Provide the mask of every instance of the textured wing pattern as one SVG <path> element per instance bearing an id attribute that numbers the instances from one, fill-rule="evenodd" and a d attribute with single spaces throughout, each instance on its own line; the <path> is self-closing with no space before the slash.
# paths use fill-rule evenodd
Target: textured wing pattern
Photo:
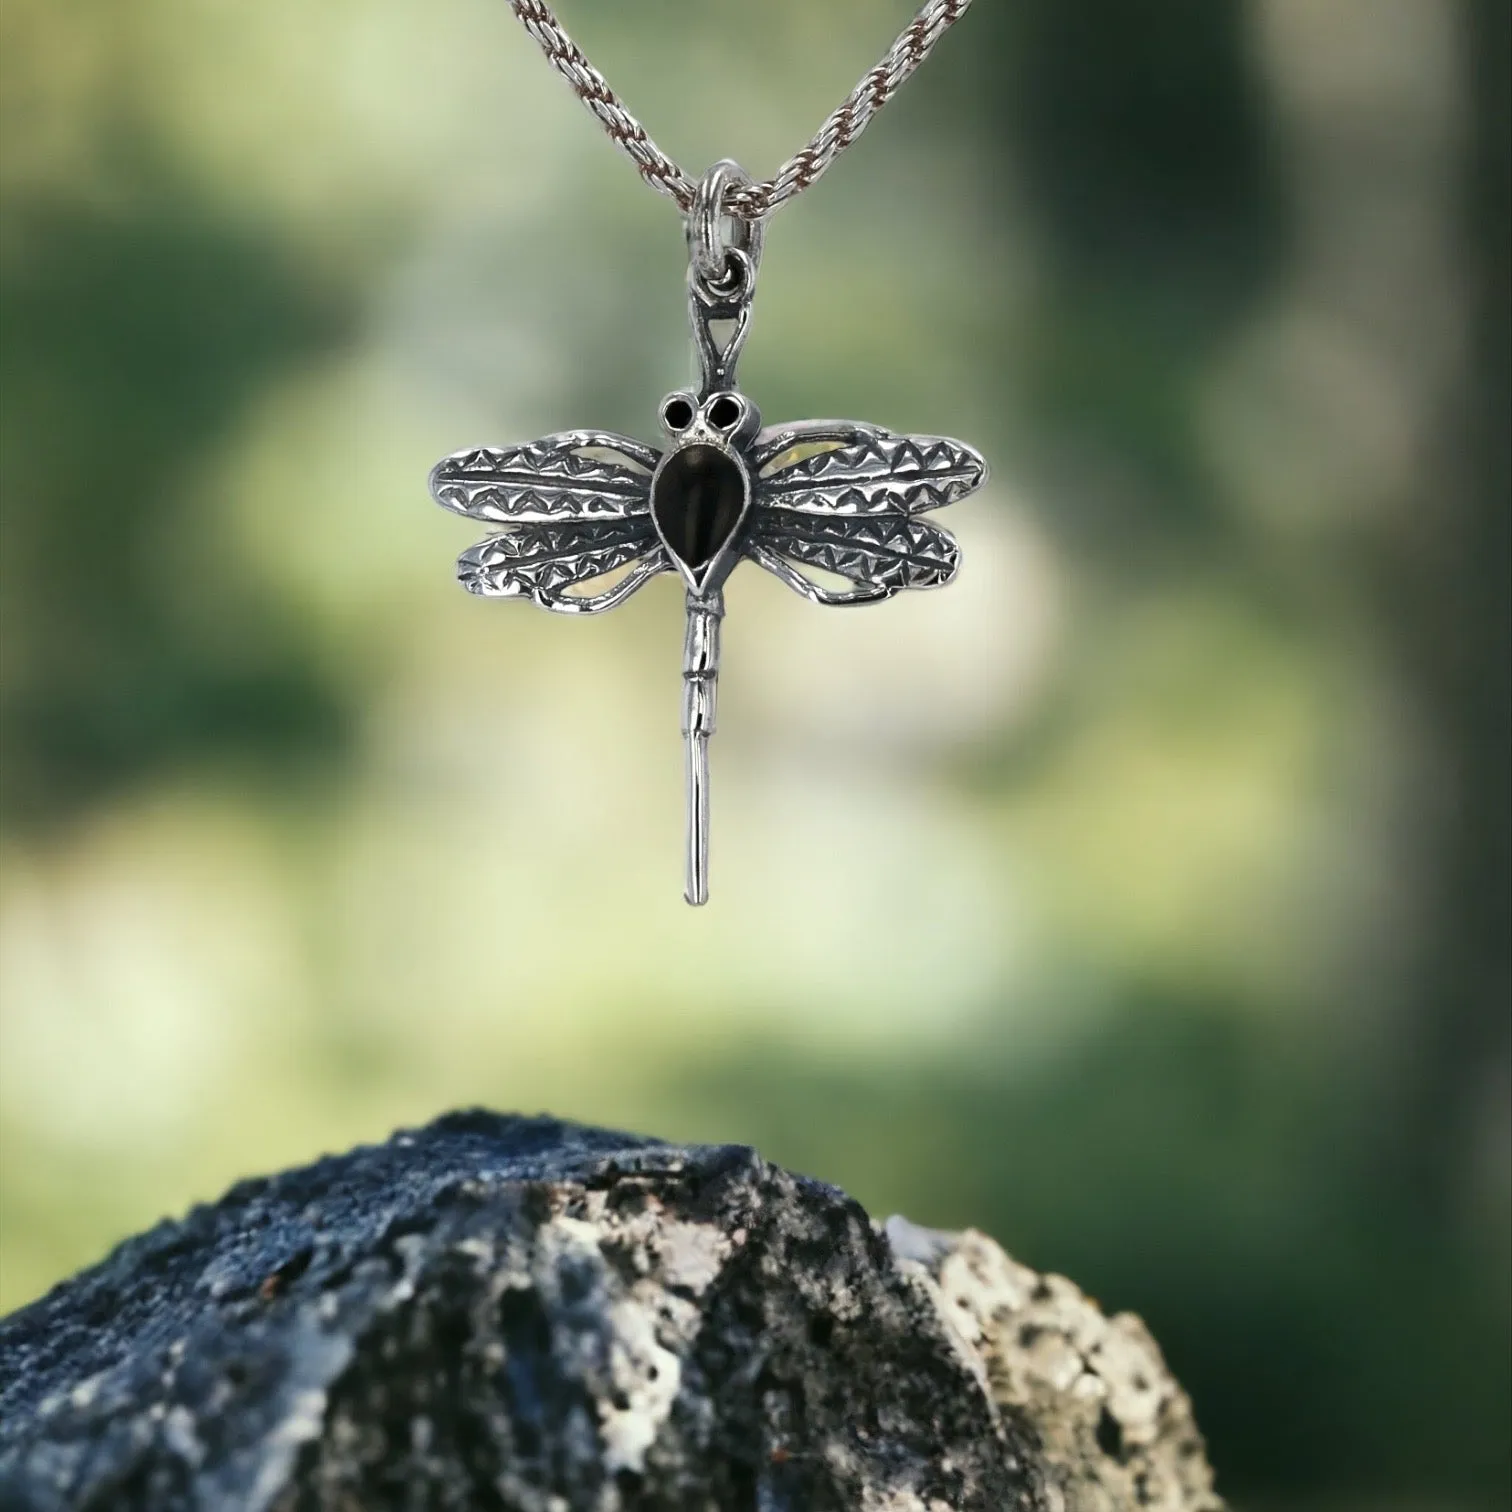
<path id="1" fill-rule="evenodd" d="M 756 507 L 746 549 L 752 558 L 806 598 L 825 605 L 872 602 L 908 589 L 941 586 L 951 581 L 959 569 L 959 547 L 948 533 L 919 516 L 963 498 L 986 479 L 986 463 L 971 447 L 943 437 L 899 435 L 856 421 L 819 421 L 767 430 L 757 440 L 752 459 L 758 474 Z M 803 567 L 837 575 L 853 585 L 840 591 L 826 588 L 805 573 Z"/>
<path id="2" fill-rule="evenodd" d="M 442 460 L 431 472 L 431 493 L 438 503 L 459 514 L 499 523 L 617 519 L 647 510 L 651 473 L 659 457 L 654 449 L 613 433 L 580 430 L 558 433 L 524 445 L 463 451 Z"/>
<path id="3" fill-rule="evenodd" d="M 670 567 L 648 513 L 617 519 L 570 521 L 560 523 L 517 525 L 504 530 L 464 552 L 458 562 L 458 578 L 469 591 L 486 597 L 526 598 L 541 607 L 562 612 L 590 613 L 615 606 L 652 576 Z M 629 575 L 599 595 L 575 595 L 569 590 L 637 561 L 641 559 Z"/>
<path id="4" fill-rule="evenodd" d="M 777 508 L 761 507 L 754 513 L 751 544 L 797 564 L 840 575 L 860 587 L 893 593 L 905 589 L 943 586 L 954 577 L 959 567 L 959 546 L 949 534 L 931 522 L 900 513 L 842 517 L 807 516 Z"/>
<path id="5" fill-rule="evenodd" d="M 759 486 L 762 503 L 814 515 L 861 516 L 894 513 L 915 514 L 946 506 L 975 490 L 986 479 L 986 463 L 973 449 L 948 438 L 900 435 L 855 422 L 814 422 L 767 431 L 758 439 L 753 461 L 762 472 Z M 782 461 L 788 452 L 797 453 L 792 461 Z"/>

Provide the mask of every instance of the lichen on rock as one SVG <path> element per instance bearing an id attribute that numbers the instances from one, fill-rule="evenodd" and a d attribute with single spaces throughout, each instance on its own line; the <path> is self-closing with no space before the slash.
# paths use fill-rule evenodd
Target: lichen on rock
<path id="1" fill-rule="evenodd" d="M 922 1229 L 894 1217 L 884 1226 L 903 1267 L 919 1267 L 934 1285 L 939 1313 L 982 1367 L 984 1387 L 998 1407 L 1023 1414 L 1037 1428 L 1051 1512 L 1120 1512 L 1128 1507 L 1158 1512 L 1223 1512 L 1189 1398 L 1172 1376 L 1152 1336 L 1139 1318 L 1127 1312 L 1109 1318 L 1069 1280 L 1016 1263 L 991 1239 L 975 1231 L 947 1233 Z"/>

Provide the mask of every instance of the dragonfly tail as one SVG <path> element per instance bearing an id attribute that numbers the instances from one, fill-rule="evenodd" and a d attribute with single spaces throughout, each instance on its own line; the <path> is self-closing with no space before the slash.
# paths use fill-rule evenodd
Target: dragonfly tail
<path id="1" fill-rule="evenodd" d="M 686 744 L 687 842 L 685 896 L 690 905 L 702 905 L 708 901 L 710 809 L 709 796 L 709 742 L 716 726 L 716 704 L 720 646 L 720 623 L 725 609 L 721 592 L 703 596 L 689 592 L 683 668 L 684 693 L 682 726 Z"/>

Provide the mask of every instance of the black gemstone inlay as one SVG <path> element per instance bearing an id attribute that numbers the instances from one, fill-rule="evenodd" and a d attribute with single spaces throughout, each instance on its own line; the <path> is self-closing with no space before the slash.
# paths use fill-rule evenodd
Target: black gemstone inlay
<path id="1" fill-rule="evenodd" d="M 652 490 L 652 509 L 656 521 L 671 551 L 693 572 L 698 572 L 724 548 L 739 523 L 745 498 L 745 481 L 739 465 L 719 447 L 693 443 L 674 452 L 663 464 Z"/>

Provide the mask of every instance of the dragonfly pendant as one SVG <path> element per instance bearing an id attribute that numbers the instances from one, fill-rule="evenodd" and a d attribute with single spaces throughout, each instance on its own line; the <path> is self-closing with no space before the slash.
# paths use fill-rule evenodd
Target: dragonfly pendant
<path id="1" fill-rule="evenodd" d="M 660 573 L 676 572 L 686 587 L 683 720 L 688 814 L 685 897 L 694 905 L 707 902 L 709 865 L 709 740 L 714 730 L 724 582 L 742 559 L 754 561 L 811 602 L 828 606 L 878 603 L 906 589 L 943 587 L 958 573 L 960 549 L 950 535 L 923 515 L 972 493 L 988 475 L 983 457 L 961 442 L 941 437 L 897 434 L 862 422 L 822 420 L 762 428 L 758 409 L 736 386 L 735 367 L 748 330 L 760 249 L 759 223 L 726 244 L 720 229 L 722 194 L 739 170 L 721 163 L 705 178 L 690 226 L 690 317 L 701 370 L 698 386 L 666 396 L 659 410 L 668 445 L 659 449 L 605 430 L 566 430 L 523 445 L 458 451 L 431 470 L 430 489 L 438 504 L 496 528 L 458 559 L 458 578 L 470 592 L 486 597 L 524 599 L 556 613 L 591 614 L 615 608 Z"/>

